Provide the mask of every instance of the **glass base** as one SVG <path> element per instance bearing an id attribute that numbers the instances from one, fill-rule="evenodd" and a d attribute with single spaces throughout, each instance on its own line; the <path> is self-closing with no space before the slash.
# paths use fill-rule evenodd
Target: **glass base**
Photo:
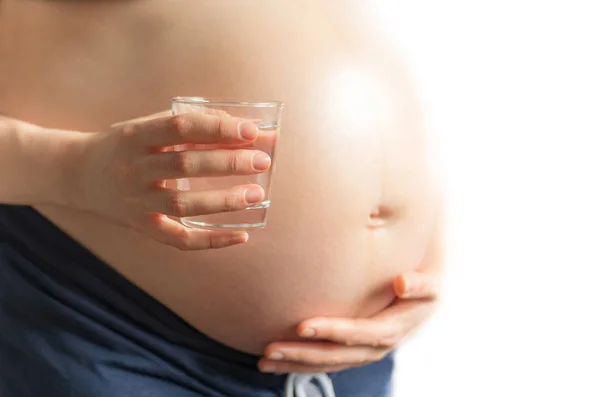
<path id="1" fill-rule="evenodd" d="M 266 224 L 266 212 L 270 205 L 270 201 L 266 200 L 241 211 L 229 212 L 192 217 L 181 218 L 180 222 L 184 225 L 190 228 L 196 228 L 214 230 L 239 230 L 263 228 Z"/>
<path id="2" fill-rule="evenodd" d="M 186 226 L 192 228 L 196 228 L 212 230 L 221 230 L 225 229 L 230 230 L 239 230 L 261 228 L 265 227 L 266 222 L 254 223 L 228 224 L 224 224 L 210 223 L 193 220 L 185 218 L 181 218 L 181 223 Z"/>

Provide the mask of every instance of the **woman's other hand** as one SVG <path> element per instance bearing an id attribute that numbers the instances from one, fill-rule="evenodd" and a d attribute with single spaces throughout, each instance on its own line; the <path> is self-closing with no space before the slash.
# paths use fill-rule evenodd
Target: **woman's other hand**
<path id="1" fill-rule="evenodd" d="M 397 298 L 393 304 L 371 318 L 315 318 L 304 321 L 298 326 L 297 333 L 307 341 L 289 342 L 275 342 L 266 347 L 265 356 L 259 363 L 260 370 L 264 372 L 283 373 L 297 372 L 302 373 L 336 372 L 353 367 L 365 365 L 380 360 L 392 351 L 421 325 L 432 313 L 436 303 L 438 292 L 437 274 L 410 272 L 397 276 L 393 285 Z"/>

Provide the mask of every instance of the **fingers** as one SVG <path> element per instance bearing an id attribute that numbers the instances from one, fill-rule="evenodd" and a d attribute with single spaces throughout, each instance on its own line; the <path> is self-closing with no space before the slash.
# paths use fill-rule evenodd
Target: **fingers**
<path id="1" fill-rule="evenodd" d="M 192 229 L 188 228 L 164 215 L 158 214 L 152 214 L 148 221 L 143 232 L 148 234 L 157 241 L 167 245 L 172 246 L 181 250 L 193 250 L 216 249 L 223 248 L 244 243 L 248 241 L 248 233 L 241 231 L 212 231 Z"/>
<path id="2" fill-rule="evenodd" d="M 433 275 L 428 273 L 414 272 L 407 272 L 397 277 L 394 281 L 394 289 L 398 297 L 402 299 L 433 299 L 437 297 L 439 290 L 437 278 Z"/>
<path id="3" fill-rule="evenodd" d="M 263 359 L 259 361 L 258 367 L 261 372 L 268 373 L 282 374 L 293 373 L 332 373 L 342 371 L 355 366 L 356 365 L 308 365 L 292 362 L 283 362 Z"/>
<path id="4" fill-rule="evenodd" d="M 205 144 L 223 143 L 234 144 L 250 143 L 258 137 L 258 129 L 254 123 L 237 118 L 229 117 L 221 117 L 200 113 L 187 113 L 173 116 L 161 116 L 142 121 L 124 124 L 120 126 L 124 134 L 139 146 L 150 148 L 157 148 L 188 143 Z"/>
<path id="5" fill-rule="evenodd" d="M 434 307 L 433 302 L 407 302 L 397 301 L 396 303 L 372 318 L 362 319 L 330 318 L 316 318 L 302 322 L 298 327 L 298 334 L 303 337 L 313 339 L 326 340 L 346 345 L 379 346 L 389 348 L 394 347 L 432 314 Z"/>
<path id="6" fill-rule="evenodd" d="M 323 342 L 291 342 L 285 343 L 282 342 L 278 343 L 274 343 L 267 347 L 265 354 L 266 360 L 285 362 L 290 361 L 315 366 L 362 365 L 380 360 L 388 353 L 389 349 L 385 348 L 376 348 L 368 346 L 346 346 L 333 343 Z"/>
<path id="7" fill-rule="evenodd" d="M 271 166 L 271 158 L 265 153 L 260 151 L 238 149 L 240 150 L 204 150 L 196 151 L 192 150 L 175 152 L 165 152 L 149 155 L 140 160 L 139 167 L 139 174 L 145 178 L 143 182 L 150 183 L 159 180 L 192 177 L 221 176 L 232 175 L 249 175 L 264 172 Z"/>
<path id="8" fill-rule="evenodd" d="M 160 189 L 151 194 L 146 203 L 147 211 L 178 217 L 187 217 L 243 210 L 248 207 L 259 203 L 264 199 L 265 193 L 262 187 L 258 185 L 240 185 L 229 189 L 201 191 L 193 192 L 185 192 L 174 190 Z"/>
<path id="9" fill-rule="evenodd" d="M 324 318 L 322 319 L 314 319 L 306 321 L 300 324 L 298 328 L 298 334 L 303 337 L 314 339 L 322 339 L 347 345 L 361 345 L 378 346 L 384 338 L 386 338 L 393 333 L 392 327 L 396 328 L 394 324 L 377 322 L 367 319 Z"/>

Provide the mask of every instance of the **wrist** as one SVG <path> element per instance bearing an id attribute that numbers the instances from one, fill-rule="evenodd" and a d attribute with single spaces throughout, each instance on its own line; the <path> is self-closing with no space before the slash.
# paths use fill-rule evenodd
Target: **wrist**
<path id="1" fill-rule="evenodd" d="M 87 152 L 90 140 L 93 134 L 68 131 L 60 131 L 61 138 L 56 141 L 60 142 L 56 148 L 56 157 L 57 167 L 55 167 L 56 172 L 53 196 L 53 201 L 57 205 L 79 210 L 83 210 L 84 187 Z"/>
<path id="2" fill-rule="evenodd" d="M 86 134 L 77 132 L 46 129 L 36 125 L 14 119 L 0 117 L 0 203 L 19 205 L 52 205 L 73 207 L 76 203 L 77 187 L 83 167 L 85 143 L 88 139 Z"/>

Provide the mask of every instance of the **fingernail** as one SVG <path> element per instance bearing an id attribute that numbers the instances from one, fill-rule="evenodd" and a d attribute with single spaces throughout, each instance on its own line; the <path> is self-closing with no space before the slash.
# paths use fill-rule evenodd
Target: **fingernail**
<path id="1" fill-rule="evenodd" d="M 266 153 L 260 152 L 254 155 L 252 159 L 252 165 L 255 170 L 264 171 L 266 170 L 270 167 L 271 163 L 271 159 Z"/>
<path id="2" fill-rule="evenodd" d="M 259 367 L 261 372 L 269 373 L 273 373 L 276 371 L 276 367 L 272 364 L 264 364 Z"/>
<path id="3" fill-rule="evenodd" d="M 302 337 L 314 337 L 316 334 L 316 330 L 311 328 L 307 328 L 303 330 L 298 334 Z"/>
<path id="4" fill-rule="evenodd" d="M 248 240 L 248 235 L 245 233 L 231 237 L 230 241 L 231 245 L 246 243 Z"/>
<path id="5" fill-rule="evenodd" d="M 262 188 L 258 187 L 252 187 L 247 189 L 246 189 L 244 193 L 245 201 L 249 204 L 255 204 L 260 202 L 263 198 L 263 192 Z"/>
<path id="6" fill-rule="evenodd" d="M 269 360 L 270 359 L 275 360 L 279 360 L 283 359 L 284 356 L 283 353 L 279 352 L 274 352 L 268 355 Z"/>
<path id="7" fill-rule="evenodd" d="M 255 124 L 250 122 L 242 122 L 238 124 L 237 128 L 239 137 L 245 140 L 253 140 L 257 138 L 258 136 L 258 130 Z"/>

